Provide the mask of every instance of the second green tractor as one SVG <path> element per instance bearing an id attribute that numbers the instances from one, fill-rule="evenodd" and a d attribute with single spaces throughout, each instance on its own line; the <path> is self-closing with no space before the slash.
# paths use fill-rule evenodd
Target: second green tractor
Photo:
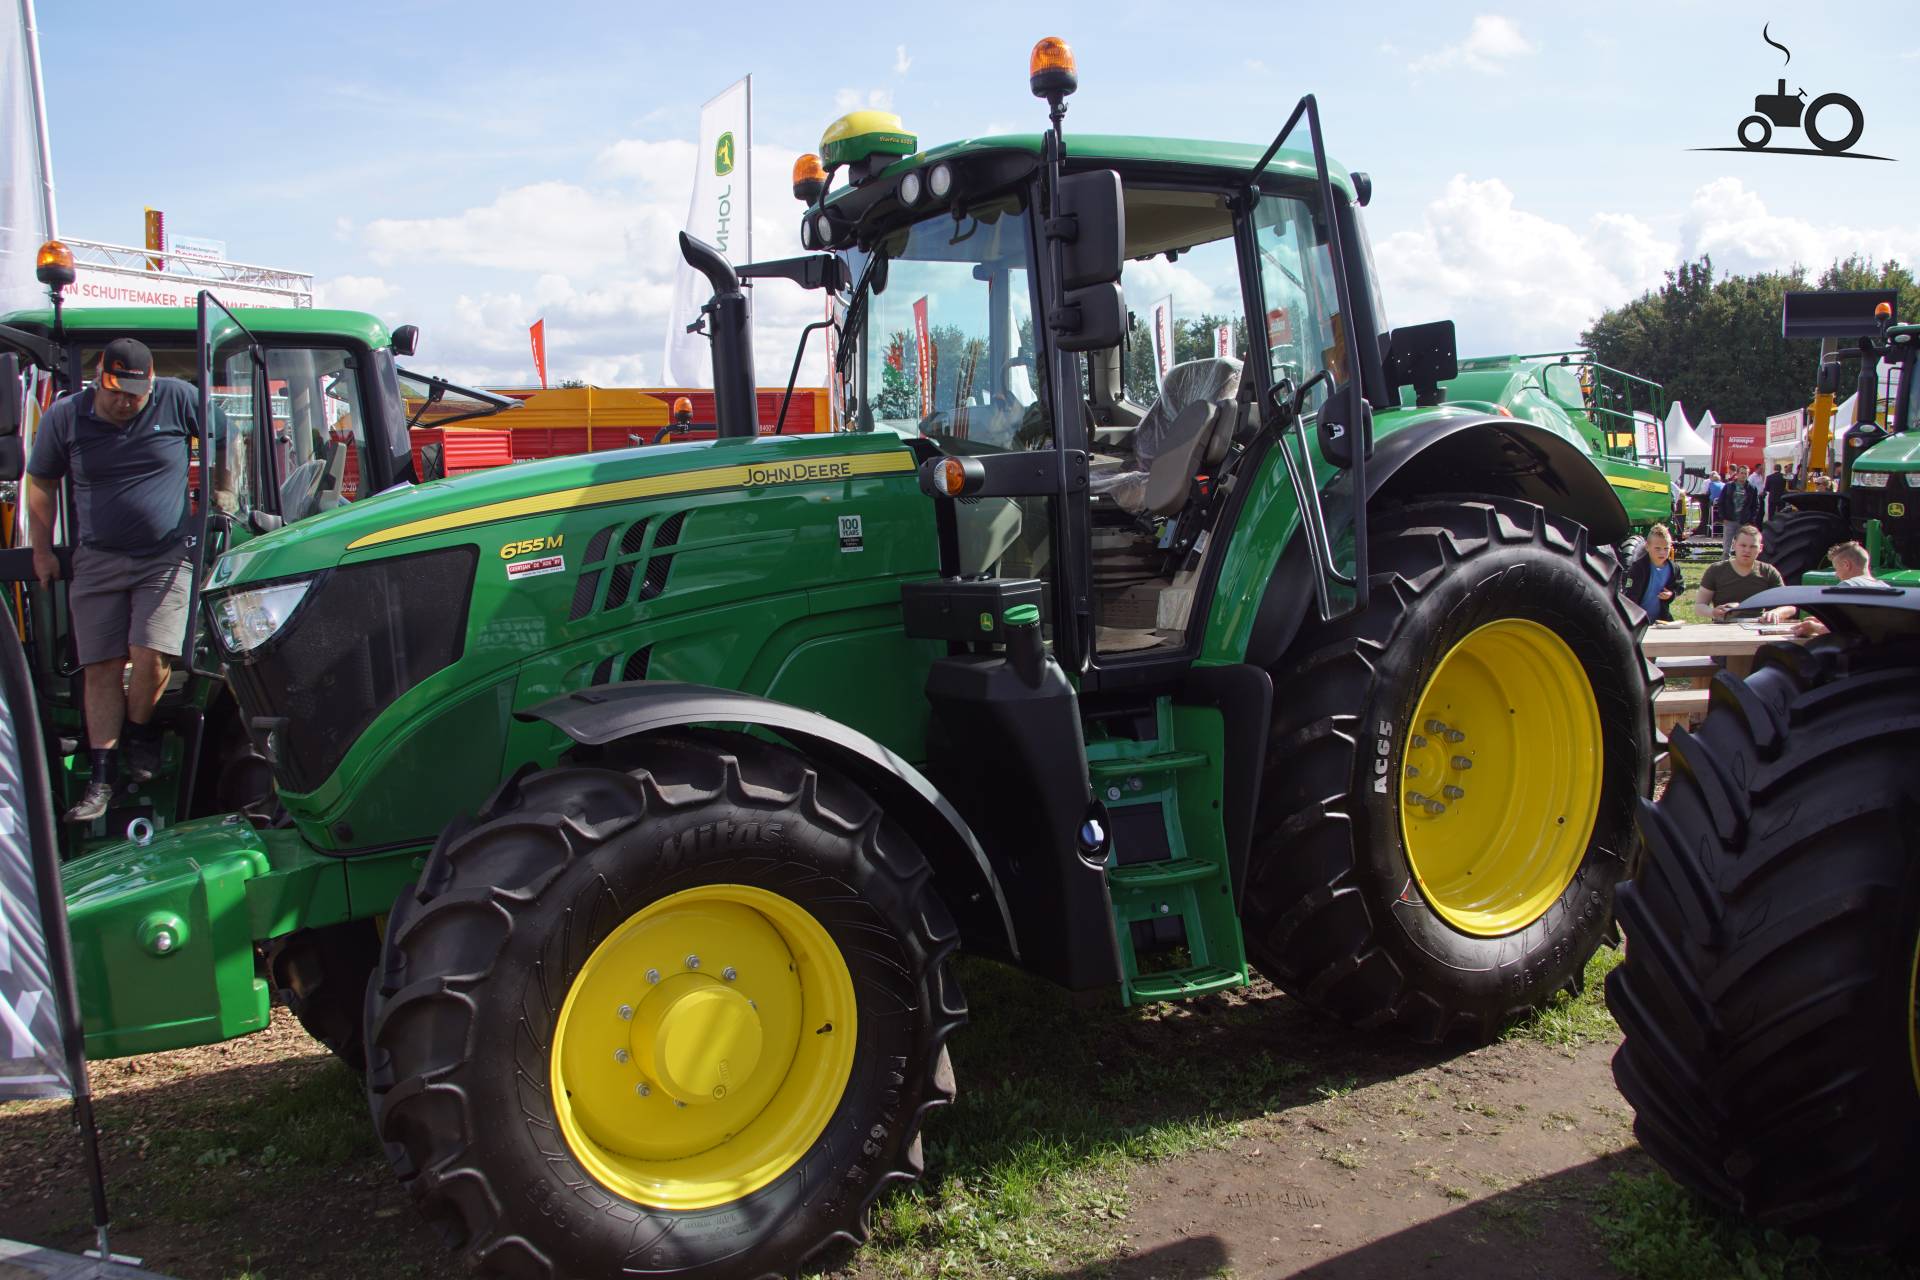
<path id="1" fill-rule="evenodd" d="M 947 1047 L 967 1015 L 952 961 L 962 948 L 1131 1004 L 1207 994 L 1265 976 L 1328 1016 L 1425 1040 L 1484 1036 L 1573 987 L 1608 930 L 1654 755 L 1648 672 L 1614 548 L 1630 525 L 1613 486 L 1569 427 L 1443 403 L 1438 386 L 1456 374 L 1451 324 L 1387 328 L 1361 218 L 1373 184 L 1326 159 L 1316 105 L 1305 98 L 1270 146 L 1066 134 L 1072 61 L 1048 40 L 1030 70 L 1049 128 L 923 150 L 893 117 L 844 117 L 797 176 L 807 255 L 739 269 L 690 239 L 681 248 L 710 281 L 720 439 L 533 464 L 371 496 L 255 539 L 210 564 L 205 598 L 235 693 L 274 772 L 283 818 L 191 821 L 71 864 L 67 883 L 91 1053 L 103 1057 L 218 1039 L 264 1026 L 271 994 L 256 949 L 299 937 L 330 971 L 312 987 L 357 1021 L 374 1126 L 421 1208 L 484 1275 L 780 1275 L 861 1232 L 879 1193 L 922 1172 L 922 1126 L 957 1087 Z M 743 277 L 784 277 L 828 292 L 840 332 L 832 377 L 850 430 L 799 439 L 757 435 Z M 1177 272 L 1244 322 L 1240 350 L 1165 370 L 1148 405 L 1124 391 L 1125 283 L 1159 287 Z"/>

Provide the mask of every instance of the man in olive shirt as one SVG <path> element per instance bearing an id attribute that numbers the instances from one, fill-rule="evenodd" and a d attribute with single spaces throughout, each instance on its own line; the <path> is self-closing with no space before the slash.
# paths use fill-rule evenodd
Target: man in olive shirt
<path id="1" fill-rule="evenodd" d="M 85 796 L 65 815 L 69 822 L 91 822 L 106 812 L 117 780 L 119 738 L 127 730 L 127 777 L 144 782 L 160 767 L 160 741 L 151 721 L 170 674 L 171 660 L 183 650 L 193 567 L 187 549 L 189 443 L 198 433 L 198 400 L 190 383 L 154 377 L 152 355 L 144 343 L 118 338 L 104 348 L 95 385 L 52 405 L 41 420 L 29 463 L 29 519 L 35 574 L 47 586 L 60 572 L 51 542 L 60 482 L 72 476 L 77 534 L 69 599 L 78 660 L 85 669 L 85 711 L 92 770 Z M 123 690 L 123 670 L 131 660 L 131 685 Z"/>
<path id="2" fill-rule="evenodd" d="M 1730 558 L 1710 566 L 1703 575 L 1696 597 L 1696 607 L 1715 621 L 1725 621 L 1730 609 L 1765 590 L 1785 585 L 1782 576 L 1774 566 L 1759 561 L 1762 533 L 1754 526 L 1746 523 L 1732 534 Z M 1795 612 L 1792 606 L 1762 614 L 1762 622 L 1789 621 Z"/>

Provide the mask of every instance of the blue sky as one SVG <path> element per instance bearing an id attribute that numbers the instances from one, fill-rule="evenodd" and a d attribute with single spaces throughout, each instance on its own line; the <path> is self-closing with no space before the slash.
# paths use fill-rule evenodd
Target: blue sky
<path id="1" fill-rule="evenodd" d="M 890 105 L 925 142 L 1041 125 L 1045 109 L 1026 92 L 1025 56 L 1042 34 L 1068 38 L 1082 68 L 1068 129 L 1267 140 L 1303 91 L 1319 95 L 1330 150 L 1376 179 L 1369 221 L 1394 322 L 1456 317 L 1463 352 L 1568 346 L 1591 315 L 1652 285 L 1682 256 L 1705 251 L 1731 270 L 1825 262 L 1848 251 L 1920 261 L 1920 132 L 1898 118 L 1920 66 L 1920 23 L 1875 6 L 1871 22 L 1796 6 L 1670 2 L 1569 6 L 1115 2 L 1048 5 L 872 6 L 847 11 L 873 15 L 831 30 L 807 19 L 817 5 L 692 6 L 551 0 L 544 3 L 126 4 L 39 0 L 39 14 L 61 231 L 84 238 L 137 243 L 145 204 L 165 209 L 172 231 L 224 239 L 233 258 L 313 272 L 324 300 L 424 326 L 420 366 L 499 385 L 530 380 L 525 325 L 545 314 L 551 372 L 610 384 L 655 382 L 673 265 L 672 232 L 685 218 L 700 102 L 749 71 L 755 91 L 756 257 L 798 251 L 788 166 L 849 105 Z M 1851 93 L 1867 116 L 1859 150 L 1896 157 L 1896 163 L 1687 150 L 1733 144 L 1735 125 L 1780 74 L 1794 91 Z M 817 298 L 762 295 L 758 340 L 763 382 L 785 371 L 796 327 L 819 313 Z M 1763 21 L 1793 60 L 1761 41 Z"/>

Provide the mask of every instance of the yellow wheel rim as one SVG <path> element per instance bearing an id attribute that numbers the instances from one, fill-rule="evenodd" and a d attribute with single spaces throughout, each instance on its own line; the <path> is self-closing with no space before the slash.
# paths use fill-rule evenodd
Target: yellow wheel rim
<path id="1" fill-rule="evenodd" d="M 851 1072 L 857 1031 L 853 980 L 836 943 L 808 910 L 777 894 L 745 885 L 720 884 L 686 890 L 655 901 L 625 921 L 589 954 L 560 1009 L 551 1052 L 552 1097 L 559 1128 L 575 1157 L 606 1188 L 644 1206 L 690 1211 L 733 1202 L 773 1182 L 816 1142 L 842 1098 Z"/>
<path id="2" fill-rule="evenodd" d="M 1537 920 L 1570 885 L 1589 844 L 1600 800 L 1602 739 L 1597 703 L 1577 656 L 1557 634 L 1542 625 L 1522 619 L 1505 619 L 1481 626 L 1457 642 L 1441 661 L 1419 699 L 1406 741 L 1398 799 L 1403 839 L 1413 874 L 1429 905 L 1452 926 L 1477 937 L 1509 934 Z"/>

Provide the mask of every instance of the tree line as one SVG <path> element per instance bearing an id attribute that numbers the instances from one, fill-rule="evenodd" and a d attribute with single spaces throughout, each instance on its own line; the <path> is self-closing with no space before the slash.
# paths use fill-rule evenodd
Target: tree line
<path id="1" fill-rule="evenodd" d="M 1769 415 L 1802 407 L 1813 399 L 1819 344 L 1809 340 L 1785 340 L 1781 335 L 1782 299 L 1787 292 L 1811 290 L 1897 289 L 1900 320 L 1920 319 L 1920 287 L 1911 271 L 1894 260 L 1879 264 L 1855 255 L 1835 262 L 1811 279 L 1805 269 L 1716 277 L 1710 256 L 1703 256 L 1667 272 L 1664 285 L 1603 313 L 1579 337 L 1601 362 L 1661 383 L 1669 397 L 1680 400 L 1695 422 L 1709 409 L 1721 422 L 1760 423 Z"/>

